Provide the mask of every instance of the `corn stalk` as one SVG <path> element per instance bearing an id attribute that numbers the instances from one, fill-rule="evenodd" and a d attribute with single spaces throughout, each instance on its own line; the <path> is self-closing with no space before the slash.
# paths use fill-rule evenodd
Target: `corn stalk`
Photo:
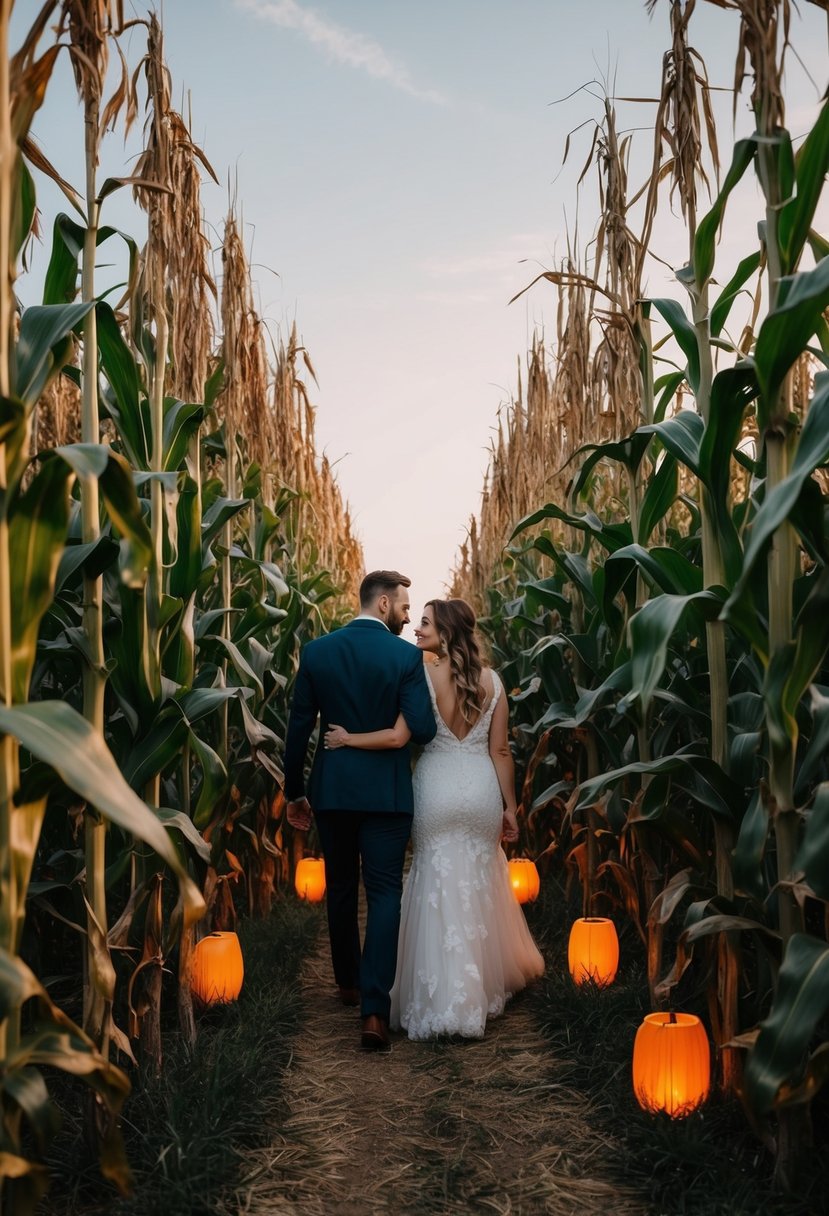
<path id="1" fill-rule="evenodd" d="M 95 268 L 101 206 L 97 186 L 97 169 L 101 135 L 101 98 L 109 59 L 108 42 L 115 26 L 123 23 L 119 0 L 64 0 L 61 21 L 68 25 L 73 69 L 84 112 L 85 197 L 85 228 L 82 261 L 81 300 L 88 303 L 95 301 Z M 108 920 L 105 878 L 106 868 L 106 822 L 93 805 L 86 809 L 84 828 L 88 907 L 85 969 L 84 1026 L 105 1056 L 108 1052 L 115 975 L 110 958 L 96 958 L 98 950 L 106 951 Z M 83 626 L 88 654 L 83 668 L 83 713 L 97 734 L 104 737 L 105 657 L 103 638 L 103 578 L 84 574 Z M 81 438 L 83 443 L 98 444 L 100 437 L 98 390 L 98 349 L 95 308 L 90 308 L 83 325 Z M 85 479 L 81 487 L 81 520 L 83 543 L 94 544 L 100 537 L 100 505 L 97 479 Z"/>
<path id="2" fill-rule="evenodd" d="M 660 145 L 664 143 L 671 153 L 672 194 L 677 195 L 688 232 L 689 266 L 677 275 L 689 292 L 697 355 L 692 388 L 697 410 L 707 427 L 711 427 L 711 399 L 714 369 L 711 323 L 710 276 L 714 259 L 695 256 L 697 229 L 698 179 L 711 191 L 705 170 L 703 131 L 707 136 L 708 152 L 718 181 L 720 167 L 715 125 L 704 62 L 688 41 L 688 26 L 695 8 L 695 0 L 672 0 L 670 8 L 672 46 L 664 60 L 661 96 L 655 126 L 657 148 L 651 189 L 656 189 Z M 718 941 L 718 1035 L 720 1082 L 725 1091 L 732 1092 L 737 1082 L 737 1052 L 725 1046 L 737 1035 L 737 986 L 739 974 L 735 934 L 724 934 Z M 722 620 L 708 620 L 705 625 L 709 673 L 709 710 L 711 722 L 711 757 L 724 772 L 728 772 L 728 678 L 726 660 L 726 626 Z M 699 481 L 703 576 L 705 588 L 727 586 L 728 580 L 716 515 L 709 488 Z M 735 891 L 730 864 L 735 835 L 729 822 L 719 815 L 714 821 L 716 887 L 719 895 L 730 902 Z"/>
<path id="3" fill-rule="evenodd" d="M 11 395 L 10 359 L 14 313 L 14 266 L 11 249 L 13 171 L 18 148 L 12 134 L 8 35 L 12 0 L 2 0 L 0 15 L 0 396 L 7 401 Z M 14 910 L 17 905 L 14 867 L 9 864 L 12 854 L 11 832 L 14 796 L 18 782 L 18 743 L 10 733 L 0 737 L 0 857 L 6 859 L 2 872 L 3 897 L 0 901 L 0 942 L 5 950 L 13 952 L 15 948 L 15 923 Z M 3 703 L 9 707 L 12 702 L 12 681 L 11 660 L 12 646 L 9 530 L 6 504 L 8 498 L 7 445 L 4 441 L 0 447 L 0 561 L 0 669 Z M 0 1020 L 0 1059 L 6 1059 L 8 1052 L 16 1046 L 19 1030 L 19 1017 Z"/>

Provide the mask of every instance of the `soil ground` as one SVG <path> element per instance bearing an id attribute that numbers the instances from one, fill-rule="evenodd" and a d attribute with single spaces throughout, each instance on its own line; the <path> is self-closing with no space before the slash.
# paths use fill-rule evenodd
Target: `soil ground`
<path id="1" fill-rule="evenodd" d="M 395 1034 L 390 1055 L 361 1051 L 358 1011 L 341 1006 L 333 985 L 325 933 L 315 954 L 306 961 L 303 976 L 306 1016 L 284 1084 L 289 1107 L 269 1146 L 246 1155 L 241 1181 L 226 1210 L 244 1216 L 296 1213 L 305 1216 L 441 1216 L 475 1212 L 522 1216 L 593 1216 L 647 1216 L 645 1205 L 612 1179 L 606 1143 L 590 1128 L 587 1099 L 557 1082 L 557 1064 L 533 1023 L 532 1012 L 521 995 L 509 1004 L 504 1016 L 489 1023 L 484 1040 L 449 1040 L 418 1044 Z"/>

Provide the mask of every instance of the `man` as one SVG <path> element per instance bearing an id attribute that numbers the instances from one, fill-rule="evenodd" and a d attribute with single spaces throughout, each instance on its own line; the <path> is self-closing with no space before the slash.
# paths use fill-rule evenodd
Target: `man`
<path id="1" fill-rule="evenodd" d="M 288 822 L 301 831 L 309 828 L 313 807 L 325 861 L 329 931 L 334 975 L 344 1005 L 361 1005 L 362 1025 L 361 1044 L 365 1050 L 389 1050 L 390 991 L 395 975 L 404 859 L 413 808 L 409 747 L 374 751 L 344 748 L 328 751 L 320 744 L 315 753 L 310 780 L 310 800 L 305 796 L 304 763 L 310 737 L 319 715 L 321 739 L 329 724 L 336 723 L 358 733 L 393 727 L 401 711 L 416 743 L 425 744 L 435 736 L 436 726 L 420 651 L 399 637 L 409 618 L 411 580 L 398 572 L 381 570 L 367 574 L 360 587 L 360 615 L 346 626 L 307 644 L 301 656 L 288 727 L 284 767 Z M 366 933 L 361 954 L 358 921 L 358 892 L 361 867 L 367 903 Z"/>

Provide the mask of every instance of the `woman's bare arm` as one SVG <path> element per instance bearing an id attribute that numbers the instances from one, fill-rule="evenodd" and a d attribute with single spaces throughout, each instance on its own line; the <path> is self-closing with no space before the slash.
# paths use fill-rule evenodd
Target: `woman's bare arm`
<path id="1" fill-rule="evenodd" d="M 504 822 L 503 833 L 504 839 L 511 842 L 518 838 L 518 831 L 516 814 L 517 810 L 515 788 L 514 764 L 508 741 L 508 716 L 509 710 L 505 692 L 499 699 L 494 710 L 489 733 L 489 753 L 495 768 L 504 804 Z"/>
<path id="2" fill-rule="evenodd" d="M 352 733 L 335 724 L 330 725 L 324 736 L 324 747 L 329 750 L 346 746 L 366 750 L 400 749 L 411 739 L 411 732 L 402 714 L 399 714 L 394 727 L 368 733 Z"/>

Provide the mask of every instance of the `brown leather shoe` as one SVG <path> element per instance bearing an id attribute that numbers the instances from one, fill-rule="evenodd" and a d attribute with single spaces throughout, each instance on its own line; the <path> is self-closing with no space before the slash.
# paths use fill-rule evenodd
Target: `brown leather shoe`
<path id="1" fill-rule="evenodd" d="M 371 1014 L 364 1018 L 362 1022 L 361 1045 L 364 1050 L 382 1052 L 389 1052 L 391 1048 L 387 1023 L 377 1015 Z"/>
<path id="2" fill-rule="evenodd" d="M 339 986 L 339 995 L 341 1003 L 346 1006 L 353 1007 L 359 1006 L 360 1002 L 360 992 L 359 988 L 352 988 Z"/>

